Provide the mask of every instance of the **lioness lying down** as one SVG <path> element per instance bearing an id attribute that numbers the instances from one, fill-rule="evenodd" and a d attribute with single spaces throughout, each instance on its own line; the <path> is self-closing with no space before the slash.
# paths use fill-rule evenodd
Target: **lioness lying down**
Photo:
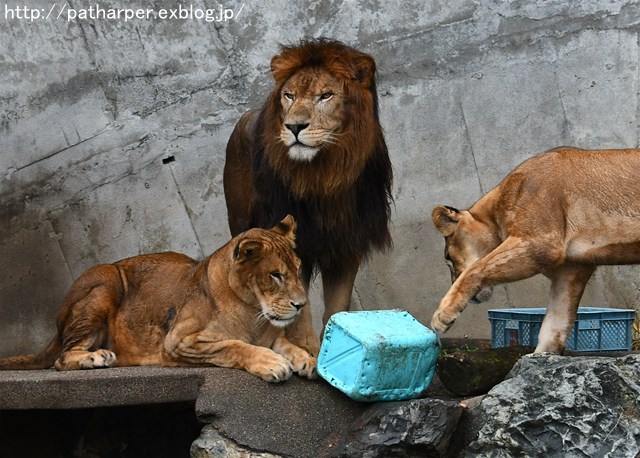
<path id="1" fill-rule="evenodd" d="M 54 366 L 59 370 L 89 369 L 114 366 L 155 365 L 172 366 L 211 365 L 243 369 L 269 382 L 278 382 L 288 379 L 293 372 L 312 379 L 316 374 L 316 359 L 284 338 L 284 327 L 293 321 L 308 300 L 298 275 L 300 261 L 294 252 L 295 221 L 290 215 L 270 230 L 253 229 L 240 234 L 200 263 L 184 255 L 171 252 L 138 256 L 91 268 L 74 282 L 57 316 L 57 334 L 44 351 L 37 354 L 0 359 L 0 369 L 36 369 Z"/>
<path id="2" fill-rule="evenodd" d="M 433 209 L 432 216 L 435 225 L 445 238 L 445 257 L 452 273 L 453 284 L 434 314 L 431 323 L 433 329 L 442 334 L 451 326 L 469 301 L 480 302 L 489 299 L 493 285 L 525 279 L 541 272 L 551 279 L 551 299 L 539 335 L 536 352 L 561 353 L 575 320 L 577 308 L 587 282 L 598 265 L 640 263 L 640 150 L 588 151 L 565 147 L 541 154 L 526 161 L 506 176 L 504 180 L 467 210 L 460 211 L 450 207 L 438 206 Z"/>

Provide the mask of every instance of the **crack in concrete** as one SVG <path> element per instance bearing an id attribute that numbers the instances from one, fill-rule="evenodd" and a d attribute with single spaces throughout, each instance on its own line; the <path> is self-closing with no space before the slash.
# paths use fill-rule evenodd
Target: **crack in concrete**
<path id="1" fill-rule="evenodd" d="M 561 106 L 562 111 L 562 115 L 564 120 L 562 124 L 562 138 L 569 141 L 564 143 L 568 144 L 574 144 L 574 140 L 571 137 L 571 133 L 570 124 L 568 118 L 560 85 L 559 79 L 556 71 L 553 72 L 557 90 L 558 94 L 558 98 Z"/>
<path id="2" fill-rule="evenodd" d="M 169 163 L 169 170 L 177 192 L 184 207 L 192 231 L 196 240 L 198 247 L 198 258 L 202 260 L 205 256 L 202 248 L 202 244 L 200 240 L 192 218 L 192 212 L 181 190 L 178 182 L 173 171 L 172 165 Z"/>
<path id="3" fill-rule="evenodd" d="M 190 100 L 193 96 L 202 92 L 209 91 L 216 92 L 213 90 L 217 87 L 218 79 L 209 84 L 190 90 L 189 92 L 177 95 L 177 99 L 170 101 L 160 101 L 148 109 L 141 111 L 136 111 L 132 113 L 134 116 L 138 116 L 140 119 L 144 119 L 154 114 L 178 104 L 183 103 Z M 219 100 L 230 106 L 236 106 L 224 100 L 223 98 L 218 96 Z"/>
<path id="4" fill-rule="evenodd" d="M 466 142 L 468 143 L 471 155 L 477 180 L 481 195 L 485 194 L 484 188 L 482 184 L 481 178 L 477 162 L 468 126 L 462 100 L 460 100 L 460 108 L 464 129 Z"/>
<path id="5" fill-rule="evenodd" d="M 13 173 L 21 171 L 27 168 L 47 160 L 70 149 L 80 145 L 89 141 L 111 130 L 112 129 L 108 128 L 104 130 L 87 138 L 72 144 L 70 144 L 63 130 L 64 138 L 68 145 L 68 146 L 59 150 L 53 152 L 25 165 L 18 167 L 13 170 Z"/>

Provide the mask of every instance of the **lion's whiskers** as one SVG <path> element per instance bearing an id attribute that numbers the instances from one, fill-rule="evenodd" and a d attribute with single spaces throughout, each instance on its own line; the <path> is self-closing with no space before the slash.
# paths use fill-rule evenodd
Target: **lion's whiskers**
<path id="1" fill-rule="evenodd" d="M 342 134 L 332 134 L 334 133 L 327 135 L 324 139 L 324 143 L 326 143 L 334 145 L 339 144 L 340 136 Z"/>
<path id="2" fill-rule="evenodd" d="M 255 314 L 254 329 L 269 321 L 262 310 L 260 310 Z"/>

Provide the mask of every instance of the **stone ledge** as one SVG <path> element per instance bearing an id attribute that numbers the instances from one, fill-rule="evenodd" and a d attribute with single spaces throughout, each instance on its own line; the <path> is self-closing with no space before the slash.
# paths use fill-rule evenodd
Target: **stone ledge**
<path id="1" fill-rule="evenodd" d="M 148 367 L 128 367 L 81 371 L 59 372 L 54 369 L 26 371 L 0 371 L 0 410 L 47 409 L 70 409 L 167 403 L 196 400 L 200 387 L 209 373 L 219 369 Z"/>
<path id="2" fill-rule="evenodd" d="M 95 370 L 60 372 L 53 369 L 26 371 L 0 371 L 0 410 L 82 409 L 86 408 L 162 404 L 186 401 L 195 402 L 197 418 L 204 423 L 210 423 L 223 434 L 243 446 L 253 450 L 268 450 L 279 454 L 300 457 L 316 457 L 321 451 L 330 449 L 340 438 L 340 434 L 371 404 L 361 403 L 352 400 L 322 380 L 310 381 L 296 376 L 281 384 L 269 384 L 243 371 L 215 367 L 207 368 L 171 368 L 148 366 L 144 367 L 120 367 Z"/>
<path id="3" fill-rule="evenodd" d="M 282 456 L 302 457 L 344 456 L 344 436 L 372 409 L 376 409 L 377 404 L 354 401 L 322 380 L 311 381 L 295 376 L 285 383 L 269 384 L 243 371 L 220 368 L 168 368 L 147 366 L 115 368 L 86 371 L 58 372 L 54 370 L 16 371 L 0 371 L 0 411 L 54 410 L 76 412 L 89 408 L 140 406 L 186 402 L 195 403 L 195 415 L 200 422 L 209 424 L 224 437 L 231 440 L 243 450 L 266 451 Z M 431 402 L 441 401 L 425 399 L 426 405 L 422 407 L 428 414 Z"/>

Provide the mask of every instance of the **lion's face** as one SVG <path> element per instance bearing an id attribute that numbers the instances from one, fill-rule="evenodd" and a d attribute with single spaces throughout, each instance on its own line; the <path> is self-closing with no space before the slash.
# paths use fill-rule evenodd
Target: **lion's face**
<path id="1" fill-rule="evenodd" d="M 285 327 L 293 321 L 307 301 L 307 295 L 299 275 L 301 262 L 294 250 L 295 246 L 294 239 L 295 223 L 291 215 L 287 217 L 271 230 L 252 229 L 241 235 L 233 253 L 233 265 L 229 272 L 229 284 L 236 294 L 247 302 L 260 308 L 256 314 L 278 327 Z"/>
<path id="2" fill-rule="evenodd" d="M 377 91 L 375 82 L 376 66 L 373 58 L 341 43 L 324 40 L 313 40 L 294 47 L 285 47 L 271 61 L 271 71 L 275 85 L 256 121 L 259 132 L 258 142 L 267 166 L 296 198 L 324 198 L 342 195 L 351 190 L 355 182 L 364 177 L 366 167 L 371 165 L 370 175 L 381 174 L 376 179 L 389 185 L 391 180 L 391 166 L 378 115 Z"/>
<path id="3" fill-rule="evenodd" d="M 452 283 L 468 268 L 479 259 L 492 251 L 498 244 L 497 236 L 489 231 L 486 225 L 477 220 L 467 211 L 460 211 L 446 206 L 438 206 L 433 209 L 432 218 L 436 227 L 445 238 L 445 260 L 450 270 Z M 492 287 L 488 286 L 479 291 L 471 300 L 471 302 L 478 303 L 486 301 L 492 296 Z"/>
<path id="4" fill-rule="evenodd" d="M 299 71 L 286 81 L 282 88 L 280 95 L 280 102 L 282 106 L 283 120 L 279 137 L 283 144 L 289 148 L 288 155 L 290 159 L 298 161 L 311 161 L 324 145 L 335 144 L 341 132 L 345 118 L 343 86 L 339 81 L 326 70 L 322 68 L 306 68 Z"/>

